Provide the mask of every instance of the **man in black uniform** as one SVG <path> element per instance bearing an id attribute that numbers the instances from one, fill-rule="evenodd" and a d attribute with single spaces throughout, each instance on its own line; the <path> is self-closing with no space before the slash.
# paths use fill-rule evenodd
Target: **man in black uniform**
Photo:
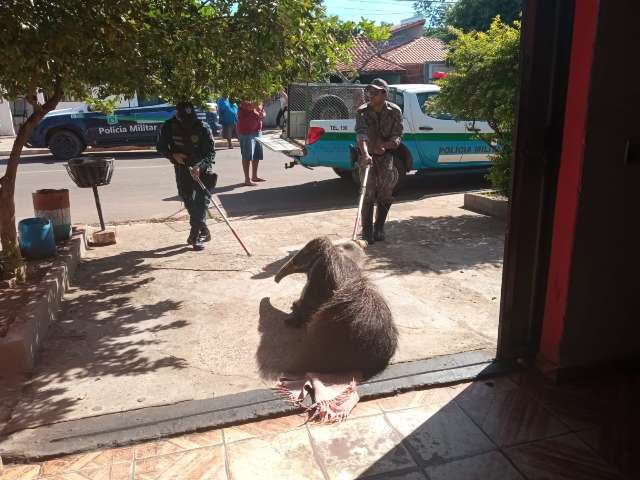
<path id="1" fill-rule="evenodd" d="M 212 238 L 206 224 L 206 212 L 208 205 L 208 198 L 204 191 L 197 183 L 197 179 L 204 175 L 214 162 L 215 154 L 215 146 L 211 130 L 208 124 L 198 119 L 193 105 L 189 102 L 180 102 L 176 108 L 176 115 L 163 124 L 157 143 L 157 150 L 170 160 L 174 165 L 178 193 L 182 199 L 189 214 L 191 228 L 187 241 L 196 251 L 204 248 L 203 242 L 208 242 Z"/>

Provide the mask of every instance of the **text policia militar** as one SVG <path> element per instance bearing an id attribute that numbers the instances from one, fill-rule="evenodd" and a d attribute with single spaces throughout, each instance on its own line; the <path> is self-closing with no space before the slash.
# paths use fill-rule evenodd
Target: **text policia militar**
<path id="1" fill-rule="evenodd" d="M 121 125 L 114 126 L 108 127 L 98 127 L 98 135 L 108 135 L 129 133 L 144 132 L 157 131 L 159 124 L 134 124 L 129 126 Z"/>

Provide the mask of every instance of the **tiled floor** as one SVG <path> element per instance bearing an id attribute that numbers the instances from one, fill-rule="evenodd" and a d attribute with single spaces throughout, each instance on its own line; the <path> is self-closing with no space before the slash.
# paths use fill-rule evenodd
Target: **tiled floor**
<path id="1" fill-rule="evenodd" d="M 513 377 L 406 393 L 397 396 L 360 403 L 346 422 L 332 426 L 305 425 L 303 416 L 291 416 L 151 442 L 130 447 L 80 454 L 33 465 L 5 466 L 0 480 L 89 480 L 322 479 L 376 478 L 415 480 L 491 480 L 582 480 L 640 478 L 635 461 L 639 442 L 630 434 L 637 432 L 639 379 L 631 375 L 603 381 L 556 387 L 527 374 Z"/>

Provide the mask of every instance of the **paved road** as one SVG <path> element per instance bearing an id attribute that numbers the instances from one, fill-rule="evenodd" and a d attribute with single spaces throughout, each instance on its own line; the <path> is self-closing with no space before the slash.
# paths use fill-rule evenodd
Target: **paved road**
<path id="1" fill-rule="evenodd" d="M 260 175 L 268 181 L 255 187 L 243 187 L 239 148 L 218 150 L 216 162 L 219 179 L 216 194 L 231 217 L 254 215 L 260 217 L 270 217 L 296 212 L 327 210 L 355 205 L 357 192 L 353 185 L 340 179 L 328 168 L 307 169 L 299 166 L 284 170 L 286 156 L 265 150 L 265 160 L 261 162 Z M 99 188 L 106 222 L 120 222 L 131 220 L 162 219 L 180 210 L 181 204 L 177 197 L 172 167 L 167 160 L 152 152 L 122 152 L 112 155 L 116 158 L 114 174 L 110 185 Z M 23 158 L 19 170 L 16 188 L 16 216 L 18 220 L 33 215 L 31 192 L 43 188 L 68 188 L 70 192 L 72 220 L 76 222 L 98 223 L 97 215 L 91 190 L 77 188 L 69 177 L 62 162 L 57 162 L 50 156 L 31 156 Z M 482 177 L 478 174 L 437 177 L 411 175 L 399 199 L 416 199 L 428 195 L 435 195 L 487 187 Z M 6 158 L 0 158 L 0 175 L 6 167 Z"/>

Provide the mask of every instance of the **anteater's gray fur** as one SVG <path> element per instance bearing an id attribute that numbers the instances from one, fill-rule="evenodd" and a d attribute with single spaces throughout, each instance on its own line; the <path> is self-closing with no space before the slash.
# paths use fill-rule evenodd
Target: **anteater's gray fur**
<path id="1" fill-rule="evenodd" d="M 307 281 L 300 298 L 292 305 L 292 313 L 286 322 L 291 326 L 306 326 L 306 334 L 300 347 L 296 364 L 300 367 L 300 371 L 315 372 L 335 372 L 360 370 L 368 377 L 386 368 L 396 350 L 398 334 L 391 312 L 383 298 L 364 275 L 358 263 L 365 255 L 359 244 L 351 241 L 334 244 L 326 237 L 319 237 L 311 241 L 280 269 L 275 277 L 276 283 L 291 273 L 307 273 Z"/>

